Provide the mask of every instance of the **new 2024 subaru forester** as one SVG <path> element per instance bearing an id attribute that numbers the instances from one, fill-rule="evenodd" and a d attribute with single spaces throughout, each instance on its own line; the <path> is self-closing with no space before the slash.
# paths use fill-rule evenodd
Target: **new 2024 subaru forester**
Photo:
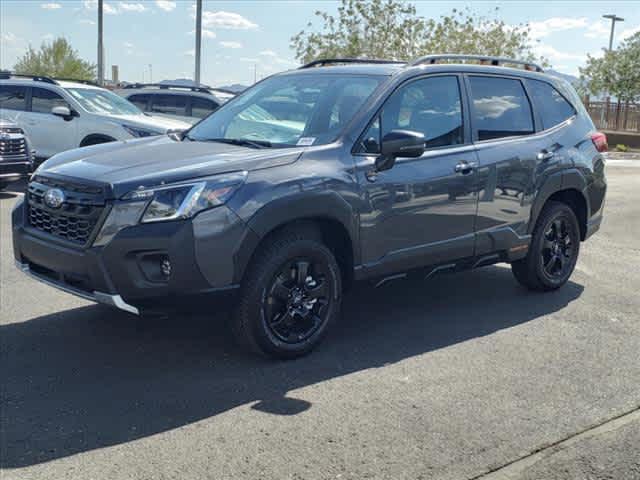
<path id="1" fill-rule="evenodd" d="M 230 296 L 236 301 L 232 328 L 241 342 L 255 351 L 284 359 L 303 355 L 316 346 L 339 316 L 342 293 L 353 280 L 371 279 L 379 283 L 417 271 L 424 275 L 510 262 L 517 281 L 534 290 L 553 290 L 566 283 L 578 259 L 579 245 L 600 227 L 606 188 L 603 152 L 607 148 L 605 136 L 597 132 L 574 90 L 564 81 L 545 75 L 538 66 L 507 59 L 458 57 L 441 55 L 422 58 L 410 64 L 368 60 L 323 60 L 262 80 L 183 134 L 103 144 L 62 153 L 45 162 L 32 177 L 25 196 L 13 211 L 13 239 L 17 266 L 38 279 L 73 294 L 139 314 L 185 307 L 203 299 L 214 317 L 217 297 Z"/>

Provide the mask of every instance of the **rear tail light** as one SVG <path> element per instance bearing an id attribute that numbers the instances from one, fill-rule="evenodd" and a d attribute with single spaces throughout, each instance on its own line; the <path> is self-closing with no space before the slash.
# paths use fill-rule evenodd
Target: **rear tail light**
<path id="1" fill-rule="evenodd" d="M 607 139 L 605 134 L 601 132 L 595 132 L 591 134 L 591 139 L 597 151 L 602 153 L 608 151 L 608 146 Z"/>

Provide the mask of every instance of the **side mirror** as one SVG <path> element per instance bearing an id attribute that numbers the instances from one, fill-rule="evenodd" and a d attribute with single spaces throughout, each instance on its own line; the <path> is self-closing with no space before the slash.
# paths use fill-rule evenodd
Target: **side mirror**
<path id="1" fill-rule="evenodd" d="M 407 130 L 392 130 L 383 137 L 380 149 L 381 155 L 376 159 L 375 164 L 376 171 L 383 171 L 394 167 L 396 157 L 418 158 L 425 152 L 425 139 L 423 133 Z"/>
<path id="2" fill-rule="evenodd" d="M 71 119 L 72 115 L 72 113 L 69 107 L 65 106 L 56 106 L 52 108 L 51 113 L 56 116 L 60 116 L 66 120 Z"/>

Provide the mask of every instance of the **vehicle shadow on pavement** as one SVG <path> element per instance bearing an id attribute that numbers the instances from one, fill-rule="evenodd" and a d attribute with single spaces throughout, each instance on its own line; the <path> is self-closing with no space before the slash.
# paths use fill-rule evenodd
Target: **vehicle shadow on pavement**
<path id="1" fill-rule="evenodd" d="M 0 459 L 0 468 L 18 468 L 142 438 L 201 420 L 245 404 L 268 414 L 293 415 L 313 407 L 309 402 L 287 397 L 289 391 L 366 369 L 378 367 L 531 321 L 561 309 L 581 295 L 583 286 L 570 282 L 558 291 L 545 294 L 529 293 L 517 285 L 506 267 L 498 266 L 456 275 L 446 275 L 427 281 L 403 280 L 376 290 L 361 284 L 346 296 L 342 319 L 322 345 L 308 357 L 288 362 L 270 361 L 245 354 L 232 343 L 222 317 L 191 316 L 146 322 L 142 329 L 135 317 L 95 305 L 64 311 L 23 322 L 1 326 L 3 378 Z"/>

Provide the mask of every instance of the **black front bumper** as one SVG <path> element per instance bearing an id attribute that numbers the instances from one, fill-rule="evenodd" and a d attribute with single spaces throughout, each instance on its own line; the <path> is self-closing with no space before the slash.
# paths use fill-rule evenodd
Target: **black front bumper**
<path id="1" fill-rule="evenodd" d="M 96 302 L 108 304 L 133 313 L 160 313 L 210 306 L 212 301 L 218 302 L 232 299 L 239 285 L 233 283 L 233 273 L 221 268 L 217 278 L 204 278 L 200 266 L 205 259 L 196 260 L 196 245 L 193 222 L 188 220 L 137 225 L 123 229 L 104 247 L 80 247 L 64 240 L 40 231 L 30 226 L 27 219 L 24 202 L 20 201 L 16 206 L 12 215 L 14 256 L 18 267 L 37 279 L 62 290 Z M 160 278 L 154 265 L 162 258 L 168 258 L 171 263 L 171 275 Z M 238 235 L 237 230 L 218 232 L 222 235 Z M 226 239 L 224 243 L 231 247 L 238 244 L 231 239 Z M 233 258 L 233 253 L 229 252 L 228 257 Z M 208 262 L 216 262 L 209 257 Z"/>

